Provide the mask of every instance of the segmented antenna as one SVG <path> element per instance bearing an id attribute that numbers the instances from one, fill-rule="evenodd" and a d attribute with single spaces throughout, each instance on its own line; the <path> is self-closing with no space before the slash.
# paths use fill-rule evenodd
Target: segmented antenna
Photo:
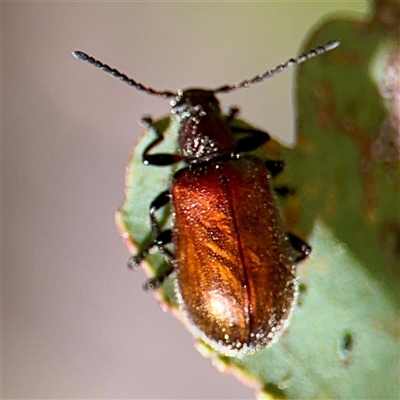
<path id="1" fill-rule="evenodd" d="M 176 97 L 178 94 L 170 91 L 159 91 L 143 85 L 128 77 L 117 70 L 112 68 L 106 64 L 105 64 L 81 51 L 72 51 L 73 56 L 80 60 L 85 61 L 109 74 L 123 82 L 131 86 L 140 91 L 142 91 L 151 95 L 160 96 L 165 99 Z"/>
<path id="2" fill-rule="evenodd" d="M 214 93 L 228 93 L 235 90 L 242 88 L 249 87 L 249 86 L 263 81 L 285 70 L 290 67 L 296 66 L 318 55 L 320 55 L 326 52 L 334 49 L 339 46 L 340 42 L 337 40 L 333 40 L 326 43 L 325 45 L 319 46 L 303 54 L 296 58 L 292 58 L 285 62 L 279 65 L 272 69 L 268 70 L 264 73 L 256 76 L 250 79 L 247 79 L 237 84 L 231 85 L 225 85 L 218 88 L 214 90 Z"/>
<path id="3" fill-rule="evenodd" d="M 321 46 L 319 46 L 303 54 L 296 58 L 292 58 L 272 69 L 268 70 L 264 73 L 243 81 L 237 84 L 231 85 L 225 85 L 213 90 L 214 93 L 226 93 L 261 82 L 285 70 L 290 67 L 298 65 L 318 55 L 334 49 L 339 46 L 340 42 L 337 40 L 332 40 Z M 170 91 L 159 91 L 143 85 L 128 77 L 117 70 L 97 60 L 83 52 L 79 51 L 75 51 L 71 53 L 79 60 L 85 61 L 140 91 L 144 92 L 151 95 L 159 96 L 165 99 L 177 97 L 178 93 Z"/>

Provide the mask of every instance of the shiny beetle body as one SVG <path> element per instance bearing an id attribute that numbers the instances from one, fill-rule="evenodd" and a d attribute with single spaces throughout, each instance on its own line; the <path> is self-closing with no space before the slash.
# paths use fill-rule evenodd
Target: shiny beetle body
<path id="1" fill-rule="evenodd" d="M 287 324 L 297 294 L 296 273 L 294 264 L 295 256 L 278 211 L 270 181 L 271 176 L 263 162 L 259 159 L 248 155 L 240 156 L 233 134 L 221 115 L 215 98 L 206 91 L 197 90 L 195 106 L 204 117 L 193 116 L 192 111 L 182 121 L 178 139 L 181 151 L 190 167 L 179 170 L 174 176 L 171 187 L 171 201 L 174 225 L 172 232 L 175 253 L 176 291 L 180 305 L 194 333 L 213 347 L 225 354 L 252 351 L 266 346 L 279 336 Z M 184 92 L 180 101 L 193 102 L 192 89 Z"/>
<path id="2" fill-rule="evenodd" d="M 284 163 L 280 160 L 262 160 L 246 153 L 255 149 L 270 139 L 268 133 L 251 128 L 237 128 L 233 123 L 237 110 L 233 109 L 226 117 L 222 114 L 216 94 L 229 92 L 262 81 L 287 68 L 337 47 L 338 41 L 332 41 L 251 79 L 235 85 L 227 85 L 213 90 L 189 89 L 176 93 L 148 88 L 81 52 L 74 52 L 75 56 L 102 69 L 139 90 L 166 98 L 171 98 L 172 115 L 179 120 L 178 154 L 150 153 L 164 138 L 156 129 L 150 118 L 143 118 L 144 122 L 158 135 L 144 150 L 142 157 L 145 164 L 163 166 L 185 160 L 187 166 L 177 171 L 173 178 L 169 189 L 161 193 L 150 205 L 150 219 L 154 242 L 128 261 L 131 267 L 137 267 L 155 245 L 170 261 L 170 268 L 162 275 L 149 280 L 145 286 L 148 290 L 158 288 L 171 273 L 175 274 L 176 293 L 181 310 L 192 332 L 217 351 L 229 356 L 240 356 L 265 348 L 278 339 L 288 323 L 297 297 L 296 263 L 309 255 L 311 248 L 303 241 L 285 230 L 274 196 L 271 178 L 283 169 Z M 170 201 L 172 210 L 173 228 L 162 231 L 155 213 Z M 174 245 L 174 255 L 165 247 L 171 241 Z M 280 194 L 289 192 L 280 188 Z"/>

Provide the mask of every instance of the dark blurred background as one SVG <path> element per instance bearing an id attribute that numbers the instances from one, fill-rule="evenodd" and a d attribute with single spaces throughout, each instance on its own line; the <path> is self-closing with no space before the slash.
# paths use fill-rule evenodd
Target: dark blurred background
<path id="1" fill-rule="evenodd" d="M 10 2 L 2 4 L 3 152 L 3 313 L 2 398 L 47 398 L 246 399 L 254 394 L 229 375 L 221 375 L 194 350 L 192 336 L 171 316 L 161 311 L 153 297 L 140 289 L 145 277 L 143 272 L 131 273 L 125 266 L 128 255 L 114 224 L 114 213 L 124 196 L 124 169 L 131 151 L 143 129 L 137 122 L 144 113 L 158 117 L 169 112 L 169 103 L 135 91 L 72 57 L 71 50 L 83 50 L 145 84 L 160 89 L 174 89 L 192 86 L 213 87 L 251 77 L 297 54 L 305 37 L 322 18 L 367 11 L 365 1 L 295 2 L 253 3 L 186 3 Z M 293 143 L 293 71 L 288 71 L 267 82 L 220 98 L 225 109 L 230 105 L 240 105 L 242 117 L 287 143 Z"/>

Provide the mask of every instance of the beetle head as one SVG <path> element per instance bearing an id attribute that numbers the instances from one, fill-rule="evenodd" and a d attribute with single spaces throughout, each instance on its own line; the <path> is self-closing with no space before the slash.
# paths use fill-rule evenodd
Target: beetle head
<path id="1" fill-rule="evenodd" d="M 215 96 L 214 92 L 215 91 L 195 88 L 193 89 L 188 89 L 183 91 L 179 91 L 178 95 L 175 99 L 171 101 L 172 110 L 172 114 L 175 114 L 180 121 L 184 121 L 188 119 L 199 120 L 206 115 L 220 115 L 221 112 L 219 102 Z"/>
<path id="2" fill-rule="evenodd" d="M 218 156 L 223 157 L 228 157 L 236 151 L 236 143 L 232 133 L 221 114 L 220 106 L 213 90 L 209 90 L 196 88 L 192 88 L 179 92 L 175 99 L 171 101 L 172 112 L 176 117 L 180 124 L 178 139 L 178 144 L 182 155 L 189 164 L 195 164 L 207 161 Z"/>

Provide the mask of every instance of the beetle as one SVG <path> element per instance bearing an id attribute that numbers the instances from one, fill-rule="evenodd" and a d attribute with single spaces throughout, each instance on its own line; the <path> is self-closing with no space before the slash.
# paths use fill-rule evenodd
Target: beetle
<path id="1" fill-rule="evenodd" d="M 142 121 L 156 132 L 156 138 L 143 150 L 142 161 L 146 165 L 165 166 L 184 161 L 187 165 L 175 173 L 169 189 L 162 192 L 151 203 L 149 209 L 150 222 L 154 241 L 138 254 L 130 258 L 128 265 L 132 268 L 137 268 L 154 246 L 169 260 L 169 269 L 163 274 L 148 280 L 144 286 L 147 290 L 159 288 L 167 277 L 174 272 L 177 299 L 190 330 L 199 338 L 219 352 L 228 356 L 243 356 L 267 347 L 276 341 L 287 326 L 298 294 L 296 264 L 310 254 L 311 246 L 293 234 L 286 232 L 274 195 L 270 179 L 284 169 L 283 160 L 263 160 L 247 153 L 255 150 L 271 138 L 267 132 L 251 128 L 237 128 L 233 123 L 239 109 L 232 109 L 225 117 L 221 110 L 216 95 L 226 93 L 258 83 L 284 70 L 337 47 L 340 42 L 333 40 L 252 78 L 233 85 L 224 85 L 214 89 L 191 88 L 177 92 L 156 90 L 141 84 L 81 51 L 72 52 L 74 56 L 99 68 L 140 91 L 171 100 L 172 116 L 179 121 L 178 144 L 179 154 L 152 153 L 153 149 L 164 139 L 149 116 Z M 172 229 L 162 230 L 155 212 L 169 203 L 172 211 Z M 165 246 L 172 242 L 174 246 L 174 254 Z"/>

